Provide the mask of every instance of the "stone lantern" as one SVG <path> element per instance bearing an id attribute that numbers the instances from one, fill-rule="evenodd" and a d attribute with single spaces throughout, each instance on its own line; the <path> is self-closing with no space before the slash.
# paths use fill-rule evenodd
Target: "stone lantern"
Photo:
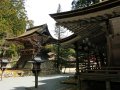
<path id="1" fill-rule="evenodd" d="M 2 72 L 1 73 L 1 79 L 2 81 L 2 77 L 4 70 L 5 72 L 6 66 L 9 62 L 8 59 L 4 58 L 3 57 L 0 61 L 1 67 L 0 68 Z"/>
<path id="2" fill-rule="evenodd" d="M 32 70 L 33 73 L 35 77 L 35 88 L 39 87 L 38 86 L 38 76 L 41 70 L 40 66 L 42 62 L 43 64 L 44 61 L 39 57 L 35 57 L 33 61 L 31 61 L 33 65 Z"/>

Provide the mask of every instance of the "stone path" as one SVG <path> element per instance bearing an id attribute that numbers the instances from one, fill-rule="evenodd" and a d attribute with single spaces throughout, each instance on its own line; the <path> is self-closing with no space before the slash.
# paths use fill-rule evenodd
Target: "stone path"
<path id="1" fill-rule="evenodd" d="M 51 75 L 44 77 L 39 77 L 38 89 L 35 89 L 34 86 L 34 76 L 21 77 L 7 78 L 3 78 L 2 82 L 1 80 L 0 83 L 0 90 L 62 90 L 66 88 L 66 87 L 68 88 L 71 86 L 69 85 L 61 84 L 60 82 L 70 76 L 69 74 L 62 74 L 60 75 Z"/>

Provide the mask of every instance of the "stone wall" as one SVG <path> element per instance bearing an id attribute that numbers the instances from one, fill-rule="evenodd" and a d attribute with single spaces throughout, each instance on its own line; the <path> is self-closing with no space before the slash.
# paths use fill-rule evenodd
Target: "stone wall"
<path id="1" fill-rule="evenodd" d="M 55 61 L 47 61 L 41 64 L 41 70 L 40 75 L 46 75 L 57 74 L 58 73 L 56 68 L 55 67 Z"/>

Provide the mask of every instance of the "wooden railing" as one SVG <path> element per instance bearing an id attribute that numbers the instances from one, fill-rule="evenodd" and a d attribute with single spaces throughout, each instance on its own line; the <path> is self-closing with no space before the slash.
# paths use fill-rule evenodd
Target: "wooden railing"
<path id="1" fill-rule="evenodd" d="M 105 67 L 91 68 L 83 67 L 78 70 L 82 73 L 106 73 L 113 74 L 111 73 L 115 74 L 120 73 L 120 67 Z"/>
<path id="2" fill-rule="evenodd" d="M 80 72 L 80 74 L 78 76 L 79 79 L 82 80 L 91 80 L 104 81 L 118 82 L 120 82 L 120 67 L 104 67 L 99 69 L 94 69 L 90 70 L 92 69 L 87 69 L 83 72 Z"/>

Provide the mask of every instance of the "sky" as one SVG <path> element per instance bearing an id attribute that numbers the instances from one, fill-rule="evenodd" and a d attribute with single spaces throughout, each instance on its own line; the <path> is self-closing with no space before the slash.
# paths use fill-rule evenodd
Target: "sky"
<path id="1" fill-rule="evenodd" d="M 71 4 L 73 0 L 26 0 L 25 6 L 27 13 L 27 15 L 29 20 L 33 20 L 34 22 L 34 26 L 42 25 L 43 24 L 47 24 L 50 31 L 50 32 L 53 36 L 54 38 L 54 33 L 55 23 L 54 19 L 53 19 L 48 15 L 51 14 L 56 13 L 58 8 L 59 3 L 61 6 L 61 10 L 62 12 L 71 10 Z"/>

